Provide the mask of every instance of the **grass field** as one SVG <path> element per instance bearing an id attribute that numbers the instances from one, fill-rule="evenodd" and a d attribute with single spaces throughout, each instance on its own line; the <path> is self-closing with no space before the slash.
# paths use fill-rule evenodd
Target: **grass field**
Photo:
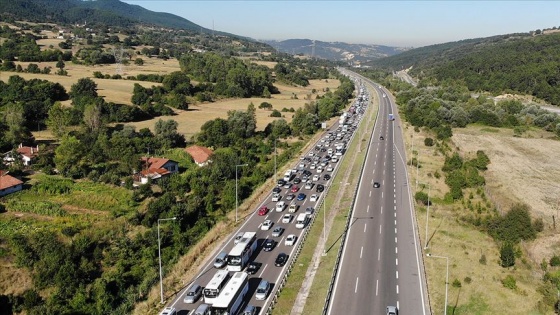
<path id="1" fill-rule="evenodd" d="M 552 134 L 540 131 L 530 131 L 521 138 L 513 137 L 513 130 L 473 126 L 462 129 L 454 129 L 453 143 L 463 157 L 472 157 L 478 150 L 482 150 L 489 156 L 491 163 L 485 177 L 487 182 L 485 192 L 489 201 L 497 206 L 499 212 L 506 212 L 513 203 L 522 202 L 531 204 L 533 218 L 542 217 L 545 222 L 545 230 L 536 241 L 522 243 L 522 257 L 517 259 L 515 268 L 505 269 L 499 266 L 499 248 L 495 241 L 486 233 L 478 230 L 473 226 L 462 222 L 457 218 L 471 211 L 461 204 L 444 204 L 443 198 L 447 190 L 443 177 L 437 180 L 434 175 L 436 171 L 442 174 L 443 156 L 434 149 L 424 146 L 423 141 L 427 135 L 423 132 L 414 134 L 414 151 L 418 152 L 421 167 L 419 171 L 419 191 L 431 185 L 431 199 L 434 203 L 430 208 L 428 229 L 430 241 L 427 252 L 449 257 L 449 311 L 454 310 L 454 314 L 490 314 L 502 312 L 505 305 L 516 305 L 508 310 L 508 314 L 542 314 L 537 311 L 537 303 L 542 297 L 537 291 L 544 275 L 539 266 L 543 258 L 549 259 L 558 249 L 559 238 L 552 228 L 552 214 L 556 213 L 556 200 L 550 197 L 558 194 L 560 168 L 554 160 L 560 152 L 560 145 Z M 425 258 L 428 286 L 432 310 L 436 313 L 443 312 L 446 264 L 444 259 Z M 417 207 L 417 215 L 421 241 L 425 245 L 426 207 Z M 501 281 L 510 274 L 517 280 L 517 290 L 505 289 Z M 416 180 L 416 167 L 408 167 L 413 188 Z M 410 150 L 411 138 L 407 137 L 407 149 Z M 461 287 L 453 286 L 455 280 L 460 281 Z M 412 128 L 405 130 L 411 135 Z M 481 259 L 484 254 L 486 262 Z M 470 194 L 467 190 L 465 198 Z"/>

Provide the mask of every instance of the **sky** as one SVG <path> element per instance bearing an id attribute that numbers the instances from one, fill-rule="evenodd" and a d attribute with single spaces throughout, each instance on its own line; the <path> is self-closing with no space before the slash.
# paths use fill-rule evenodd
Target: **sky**
<path id="1" fill-rule="evenodd" d="M 172 13 L 206 28 L 263 40 L 310 39 L 331 42 L 337 41 L 349 43 L 373 44 L 402 47 L 418 47 L 466 39 L 521 32 L 527 32 L 545 28 L 560 27 L 560 1 L 371 1 L 334 1 L 316 0 L 306 1 L 286 0 L 278 1 L 266 0 L 256 1 L 208 0 L 204 1 L 186 0 L 120 0 L 129 4 L 139 5 L 151 11 Z"/>

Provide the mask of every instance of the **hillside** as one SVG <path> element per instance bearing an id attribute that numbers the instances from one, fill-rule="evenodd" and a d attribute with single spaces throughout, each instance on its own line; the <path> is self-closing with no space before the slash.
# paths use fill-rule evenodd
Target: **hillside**
<path id="1" fill-rule="evenodd" d="M 117 0 L 99 0 L 93 1 L 71 0 L 0 0 L 0 15 L 4 20 L 9 19 L 34 21 L 37 22 L 47 22 L 66 24 L 82 24 L 86 22 L 90 25 L 102 24 L 114 27 L 129 27 L 139 24 L 169 28 L 188 30 L 207 33 L 213 32 L 186 19 L 172 14 L 166 13 L 155 12 L 145 9 L 140 6 L 127 4 Z M 228 33 L 216 32 L 223 35 Z"/>
<path id="2" fill-rule="evenodd" d="M 279 51 L 291 54 L 299 54 L 337 61 L 365 62 L 381 58 L 395 55 L 407 50 L 408 48 L 395 47 L 379 45 L 356 44 L 352 44 L 341 42 L 325 42 L 316 40 L 304 39 L 289 39 L 284 41 L 266 40 L 261 41 L 270 45 Z"/>

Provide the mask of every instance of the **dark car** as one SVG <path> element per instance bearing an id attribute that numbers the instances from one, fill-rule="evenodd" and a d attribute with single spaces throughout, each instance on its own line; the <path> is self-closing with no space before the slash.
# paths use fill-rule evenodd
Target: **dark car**
<path id="1" fill-rule="evenodd" d="M 286 183 L 283 179 L 279 179 L 277 182 L 277 186 L 281 187 L 282 186 Z"/>
<path id="2" fill-rule="evenodd" d="M 284 253 L 279 253 L 275 261 L 275 266 L 280 267 L 284 266 L 288 259 L 288 255 Z"/>
<path id="3" fill-rule="evenodd" d="M 295 178 L 293 181 L 293 183 L 297 185 L 301 183 L 301 179 L 299 178 Z"/>
<path id="4" fill-rule="evenodd" d="M 304 200 L 306 197 L 307 196 L 303 193 L 299 193 L 297 197 L 297 200 L 300 201 Z"/>
<path id="5" fill-rule="evenodd" d="M 286 200 L 289 201 L 293 200 L 295 197 L 295 195 L 291 193 L 291 194 L 286 195 Z"/>
<path id="6" fill-rule="evenodd" d="M 280 193 L 281 192 L 281 188 L 278 186 L 273 189 L 273 193 Z"/>
<path id="7" fill-rule="evenodd" d="M 267 252 L 273 250 L 276 244 L 276 242 L 274 240 L 270 239 L 266 239 L 263 245 L 263 250 Z"/>
<path id="8" fill-rule="evenodd" d="M 381 140 L 384 140 L 384 137 L 382 136 L 381 135 L 379 139 Z"/>
<path id="9" fill-rule="evenodd" d="M 332 175 L 326 174 L 323 176 L 324 181 L 325 180 L 326 181 L 330 180 L 331 176 Z"/>
<path id="10" fill-rule="evenodd" d="M 320 184 L 318 184 L 316 188 L 316 192 L 323 192 L 324 190 L 324 185 Z"/>
<path id="11" fill-rule="evenodd" d="M 246 271 L 247 273 L 252 275 L 256 273 L 260 268 L 262 265 L 262 263 L 256 262 L 252 262 L 250 263 L 249 263 L 247 268 Z"/>
<path id="12" fill-rule="evenodd" d="M 379 188 L 380 187 L 380 183 L 378 182 L 374 182 L 373 185 L 374 188 Z"/>

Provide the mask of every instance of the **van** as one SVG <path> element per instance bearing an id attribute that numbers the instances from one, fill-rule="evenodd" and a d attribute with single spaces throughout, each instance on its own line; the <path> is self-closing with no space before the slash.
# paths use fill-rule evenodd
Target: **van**
<path id="1" fill-rule="evenodd" d="M 201 296 L 202 292 L 202 287 L 197 284 L 192 285 L 187 292 L 184 297 L 184 303 L 191 304 L 195 303 Z"/>
<path id="2" fill-rule="evenodd" d="M 279 212 L 283 211 L 286 205 L 284 201 L 279 201 L 278 203 L 277 201 L 276 207 L 276 211 Z"/>
<path id="3" fill-rule="evenodd" d="M 296 221 L 296 228 L 301 229 L 305 228 L 305 225 L 307 220 L 307 216 L 305 213 L 301 213 L 297 216 Z"/>
<path id="4" fill-rule="evenodd" d="M 292 173 L 290 169 L 289 171 L 287 171 L 285 172 L 283 180 L 286 182 L 289 182 L 290 181 L 292 177 Z"/>
<path id="5" fill-rule="evenodd" d="M 225 252 L 221 252 L 216 258 L 214 263 L 214 267 L 217 268 L 222 268 L 226 265 L 227 259 L 227 253 Z"/>
<path id="6" fill-rule="evenodd" d="M 258 300 L 265 300 L 268 294 L 270 288 L 270 284 L 269 282 L 265 280 L 261 280 L 261 281 L 258 286 L 255 295 L 255 299 Z"/>
<path id="7" fill-rule="evenodd" d="M 188 315 L 210 315 L 211 313 L 211 309 L 210 305 L 206 304 L 201 304 L 193 311 Z"/>

